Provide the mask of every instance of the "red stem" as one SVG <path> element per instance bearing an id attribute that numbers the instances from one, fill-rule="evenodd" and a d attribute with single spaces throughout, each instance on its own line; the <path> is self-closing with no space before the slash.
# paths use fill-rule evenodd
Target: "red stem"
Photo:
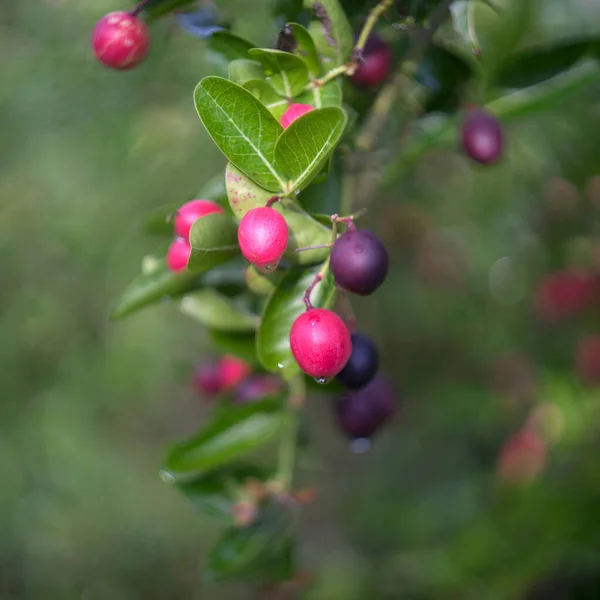
<path id="1" fill-rule="evenodd" d="M 266 207 L 271 207 L 275 202 L 279 202 L 280 201 L 280 197 L 276 196 L 272 196 L 268 201 L 267 200 Z"/>
<path id="2" fill-rule="evenodd" d="M 314 280 L 306 290 L 304 296 L 304 302 L 306 306 L 306 311 L 314 308 L 310 300 L 310 295 L 318 283 L 322 281 L 324 275 L 320 274 L 317 274 Z"/>

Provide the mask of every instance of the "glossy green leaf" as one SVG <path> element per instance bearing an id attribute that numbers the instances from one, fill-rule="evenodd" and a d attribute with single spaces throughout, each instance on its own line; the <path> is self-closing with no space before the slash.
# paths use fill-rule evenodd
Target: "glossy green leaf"
<path id="1" fill-rule="evenodd" d="M 192 226 L 189 238 L 192 250 L 187 269 L 196 273 L 203 273 L 220 264 L 240 254 L 237 238 L 237 225 L 231 216 L 220 213 L 213 213 L 198 219 Z"/>
<path id="2" fill-rule="evenodd" d="M 267 480 L 268 472 L 264 469 L 257 466 L 246 464 L 236 464 L 196 477 L 188 481 L 175 482 L 175 487 L 201 512 L 217 518 L 223 521 L 231 523 L 233 507 L 239 500 L 235 493 L 250 479 Z"/>
<path id="3" fill-rule="evenodd" d="M 336 66 L 344 64 L 350 57 L 354 43 L 352 29 L 339 0 L 304 0 L 304 6 L 312 11 L 316 20 L 310 23 L 309 31 L 316 44 L 317 50 L 320 54 L 330 59 L 330 66 Z"/>
<path id="4" fill-rule="evenodd" d="M 116 306 L 110 315 L 112 319 L 121 318 L 141 309 L 166 299 L 174 299 L 180 297 L 196 287 L 198 283 L 198 274 L 186 272 L 174 273 L 168 269 L 164 258 L 157 259 L 156 265 L 151 271 L 138 275 L 123 292 Z"/>
<path id="5" fill-rule="evenodd" d="M 290 30 L 295 42 L 294 53 L 302 59 L 306 64 L 311 75 L 318 78 L 322 73 L 322 68 L 315 44 L 310 34 L 306 28 L 297 23 L 288 23 L 286 27 Z"/>
<path id="6" fill-rule="evenodd" d="M 286 199 L 281 202 L 273 204 L 273 208 L 281 213 L 284 217 L 288 226 L 289 234 L 288 247 L 284 257 L 294 264 L 312 264 L 323 261 L 328 256 L 328 249 L 319 249 L 302 252 L 294 252 L 298 248 L 328 243 L 331 238 L 331 229 L 323 226 L 315 220 L 307 213 L 292 199 Z M 226 185 L 232 211 L 239 220 L 251 209 L 265 205 L 272 195 L 256 185 L 230 163 L 226 170 Z"/>
<path id="7" fill-rule="evenodd" d="M 258 323 L 258 317 L 236 303 L 236 302 L 213 289 L 207 288 L 188 294 L 182 298 L 180 305 L 181 311 L 211 329 L 233 332 L 242 332 L 253 331 Z"/>
<path id="8" fill-rule="evenodd" d="M 243 405 L 231 405 L 218 411 L 208 423 L 197 434 L 186 441 L 172 446 L 167 454 L 164 470 L 176 479 L 195 473 L 201 473 L 220 467 L 264 446 L 274 439 L 279 432 L 282 424 L 282 398 L 271 398 Z"/>
<path id="9" fill-rule="evenodd" d="M 289 106 L 288 100 L 278 95 L 267 81 L 258 79 L 252 79 L 243 84 L 244 88 L 251 92 L 255 97 L 261 101 L 278 121 Z"/>
<path id="10" fill-rule="evenodd" d="M 230 80 L 242 86 L 248 82 L 256 80 L 261 81 L 265 81 L 265 74 L 260 64 L 248 58 L 246 59 L 237 59 L 228 64 L 228 76 Z"/>
<path id="11" fill-rule="evenodd" d="M 277 142 L 275 150 L 275 162 L 278 172 L 282 173 L 290 182 L 288 190 L 297 190 L 306 187 L 315 176 L 319 173 L 334 150 L 342 135 L 347 121 L 346 114 L 342 109 L 331 107 L 309 112 L 296 120 L 286 129 Z"/>
<path id="12" fill-rule="evenodd" d="M 228 62 L 238 59 L 247 59 L 249 50 L 255 45 L 245 39 L 238 36 L 228 31 L 217 31 L 208 38 L 208 47 L 211 51 L 220 56 Z"/>
<path id="13" fill-rule="evenodd" d="M 261 580 L 265 576 L 273 578 L 273 564 L 281 565 L 282 556 L 289 563 L 289 541 L 295 518 L 291 508 L 271 499 L 262 508 L 257 520 L 247 527 L 232 527 L 227 530 L 214 548 L 209 553 L 205 564 L 204 580 L 214 582 L 228 579 L 247 578 Z M 270 573 L 263 573 L 265 568 Z"/>
<path id="14" fill-rule="evenodd" d="M 309 78 L 307 65 L 302 59 L 295 55 L 290 53 L 272 49 L 264 49 L 254 48 L 248 52 L 249 56 L 261 64 L 265 73 L 269 79 L 269 83 L 278 94 L 287 98 L 292 98 L 301 93 L 308 82 Z"/>
<path id="15" fill-rule="evenodd" d="M 209 334 L 212 342 L 218 351 L 224 354 L 229 354 L 242 359 L 254 365 L 260 364 L 256 355 L 255 333 L 233 333 L 215 330 L 209 330 Z"/>
<path id="16" fill-rule="evenodd" d="M 313 88 L 310 90 L 306 90 L 294 100 L 298 103 L 309 104 L 316 108 L 337 107 L 341 107 L 342 103 L 342 91 L 340 85 L 335 79 L 322 86 Z"/>
<path id="17" fill-rule="evenodd" d="M 282 270 L 277 269 L 269 273 L 264 273 L 258 270 L 254 265 L 250 265 L 247 269 L 246 274 L 246 280 L 248 288 L 250 291 L 258 295 L 270 295 L 275 289 L 284 274 Z"/>
<path id="18" fill-rule="evenodd" d="M 319 213 L 324 214 L 328 217 L 333 214 L 339 214 L 341 209 L 342 187 L 341 179 L 342 168 L 341 161 L 334 155 L 331 169 L 325 181 L 319 184 L 315 181 L 301 192 L 298 198 L 300 206 L 314 217 L 314 213 Z M 332 226 L 329 218 L 328 228 Z"/>
<path id="19" fill-rule="evenodd" d="M 287 272 L 265 306 L 257 334 L 257 355 L 264 368 L 268 371 L 282 373 L 284 377 L 289 378 L 299 373 L 299 368 L 292 355 L 289 343 L 289 333 L 294 320 L 305 311 L 304 293 L 314 280 L 321 267 L 314 267 L 310 269 L 295 267 Z M 325 308 L 330 307 L 335 300 L 336 290 L 333 278 L 328 271 L 322 282 L 316 285 L 311 294 L 311 301 L 314 307 Z"/>
<path id="20" fill-rule="evenodd" d="M 284 182 L 277 173 L 275 167 L 275 145 L 283 129 L 263 104 L 251 93 L 233 82 L 217 77 L 207 77 L 202 80 L 196 88 L 194 95 L 198 114 L 212 139 L 227 158 L 241 171 L 262 187 L 275 192 L 284 189 Z"/>

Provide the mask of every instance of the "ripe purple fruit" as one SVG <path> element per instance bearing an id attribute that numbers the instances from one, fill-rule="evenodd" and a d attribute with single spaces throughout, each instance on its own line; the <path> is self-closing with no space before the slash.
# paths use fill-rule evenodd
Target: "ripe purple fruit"
<path id="1" fill-rule="evenodd" d="M 170 270 L 174 272 L 177 272 L 185 270 L 191 254 L 191 247 L 188 241 L 183 238 L 176 238 L 169 247 L 166 257 L 167 264 Z"/>
<path id="2" fill-rule="evenodd" d="M 198 199 L 188 202 L 180 207 L 175 215 L 174 226 L 176 235 L 185 239 L 189 239 L 189 234 L 192 226 L 196 220 L 209 214 L 218 213 L 225 213 L 224 209 L 217 203 L 207 200 Z"/>
<path id="3" fill-rule="evenodd" d="M 379 353 L 372 339 L 366 335 L 361 333 L 356 332 L 351 334 L 352 348 L 352 352 L 346 365 L 336 377 L 346 387 L 355 390 L 361 389 L 371 382 L 377 373 L 379 364 Z"/>
<path id="4" fill-rule="evenodd" d="M 355 84 L 365 87 L 372 87 L 381 84 L 387 77 L 391 69 L 393 57 L 391 49 L 386 42 L 376 35 L 371 35 L 364 47 L 362 61 L 352 77 Z"/>
<path id="5" fill-rule="evenodd" d="M 337 284 L 349 292 L 364 296 L 370 295 L 383 283 L 387 276 L 389 267 L 388 253 L 382 241 L 371 231 L 363 229 L 351 229 L 344 233 L 336 240 L 330 255 L 330 267 Z"/>
<path id="6" fill-rule="evenodd" d="M 472 159 L 482 164 L 489 164 L 497 162 L 500 158 L 503 150 L 503 132 L 500 122 L 492 115 L 482 110 L 473 110 L 468 112 L 462 124 L 461 133 L 461 141 L 464 152 Z"/>
<path id="7" fill-rule="evenodd" d="M 93 31 L 91 42 L 92 48 L 98 60 L 108 67 L 119 70 L 131 69 L 140 63 L 146 56 L 150 48 L 150 35 L 146 24 L 134 15 L 122 11 L 110 13 L 98 21 Z"/>
<path id="8" fill-rule="evenodd" d="M 281 117 L 280 122 L 283 128 L 286 129 L 297 119 L 303 115 L 314 110 L 314 107 L 310 105 L 297 103 L 295 104 L 291 104 L 289 108 L 285 111 Z"/>
<path id="9" fill-rule="evenodd" d="M 379 375 L 372 380 L 367 386 L 360 390 L 348 392 L 337 399 L 335 406 L 335 416 L 341 430 L 351 439 L 370 438 L 387 422 L 392 419 L 396 410 L 394 392 L 391 384 L 387 379 Z"/>
<path id="10" fill-rule="evenodd" d="M 327 379 L 335 376 L 344 368 L 352 352 L 352 343 L 350 333 L 344 321 L 335 313 L 326 309 L 317 309 L 313 308 L 306 311 L 295 320 L 290 331 L 290 345 L 293 356 L 303 372 L 317 379 Z"/>
<path id="11" fill-rule="evenodd" d="M 258 207 L 246 213 L 239 224 L 238 233 L 238 240 L 243 256 L 260 270 L 264 272 L 271 271 L 277 267 L 287 247 L 289 235 L 287 224 L 281 214 L 271 207 Z"/>

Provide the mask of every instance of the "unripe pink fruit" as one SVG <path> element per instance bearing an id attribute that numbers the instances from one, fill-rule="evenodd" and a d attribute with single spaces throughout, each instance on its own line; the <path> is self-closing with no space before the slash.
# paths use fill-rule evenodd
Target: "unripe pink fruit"
<path id="1" fill-rule="evenodd" d="M 94 53 L 100 62 L 113 69 L 125 70 L 135 67 L 147 56 L 150 46 L 150 34 L 146 25 L 143 21 L 127 12 L 111 12 L 98 21 L 93 31 L 91 42 Z"/>
<path id="2" fill-rule="evenodd" d="M 176 238 L 169 247 L 166 258 L 167 264 L 170 270 L 174 272 L 177 272 L 185 270 L 191 254 L 191 247 L 188 241 L 183 238 Z"/>
<path id="3" fill-rule="evenodd" d="M 303 115 L 314 110 L 313 106 L 305 104 L 300 104 L 292 104 L 284 113 L 281 117 L 280 122 L 283 128 L 286 129 L 297 119 Z"/>
<path id="4" fill-rule="evenodd" d="M 525 428 L 511 437 L 503 446 L 498 459 L 498 474 L 505 483 L 514 484 L 530 483 L 538 477 L 545 467 L 547 458 L 547 451 L 545 442 L 537 432 L 529 428 Z"/>
<path id="5" fill-rule="evenodd" d="M 191 228 L 195 221 L 204 216 L 215 213 L 225 213 L 224 209 L 217 203 L 207 200 L 198 199 L 186 203 L 179 208 L 175 216 L 174 223 L 175 235 L 188 240 Z"/>
<path id="6" fill-rule="evenodd" d="M 287 224 L 281 214 L 271 207 L 258 207 L 246 213 L 239 224 L 238 233 L 238 240 L 242 254 L 250 262 L 263 271 L 270 271 L 277 267 L 287 247 L 289 234 Z"/>
<path id="7" fill-rule="evenodd" d="M 350 333 L 344 321 L 335 313 L 326 309 L 310 309 L 299 316 L 293 323 L 290 333 L 290 345 L 292 353 L 301 370 L 309 375 L 318 379 L 334 377 L 344 368 L 350 357 L 352 350 L 352 345 Z"/>
<path id="8" fill-rule="evenodd" d="M 222 386 L 222 388 L 227 390 L 235 388 L 238 384 L 250 374 L 252 369 L 249 363 L 237 357 L 229 355 L 225 355 L 220 358 L 218 365 Z"/>
<path id="9" fill-rule="evenodd" d="M 600 335 L 590 335 L 582 340 L 577 349 L 576 356 L 576 369 L 579 376 L 586 384 L 592 385 L 596 385 L 600 384 Z"/>
<path id="10" fill-rule="evenodd" d="M 222 391 L 222 382 L 218 363 L 214 362 L 201 365 L 197 368 L 194 374 L 194 382 L 195 386 L 201 393 L 210 398 L 217 396 Z"/>

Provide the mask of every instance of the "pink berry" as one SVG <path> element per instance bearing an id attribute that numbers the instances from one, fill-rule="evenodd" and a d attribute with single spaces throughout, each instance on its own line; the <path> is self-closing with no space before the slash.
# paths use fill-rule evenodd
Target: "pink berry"
<path id="1" fill-rule="evenodd" d="M 289 234 L 287 224 L 281 214 L 271 207 L 258 207 L 246 213 L 239 224 L 238 233 L 238 239 L 241 251 L 245 258 L 263 272 L 272 271 L 279 263 L 287 247 Z"/>
<path id="2" fill-rule="evenodd" d="M 530 428 L 525 428 L 511 437 L 503 446 L 499 455 L 497 468 L 499 476 L 507 484 L 524 484 L 532 482 L 540 475 L 546 465 L 547 455 L 546 444 L 540 435 L 534 430 Z"/>
<path id="3" fill-rule="evenodd" d="M 169 269 L 174 272 L 177 272 L 185 270 L 191 254 L 191 247 L 188 241 L 183 238 L 176 238 L 171 244 L 167 252 L 166 258 Z"/>
<path id="4" fill-rule="evenodd" d="M 313 106 L 305 104 L 292 104 L 283 114 L 281 117 L 280 122 L 283 128 L 286 129 L 297 119 L 303 115 L 314 110 Z"/>
<path id="5" fill-rule="evenodd" d="M 249 363 L 237 357 L 229 355 L 225 355 L 220 358 L 218 365 L 222 388 L 225 390 L 233 389 L 244 379 L 250 374 L 252 369 Z"/>
<path id="6" fill-rule="evenodd" d="M 390 47 L 378 36 L 372 35 L 368 40 L 363 51 L 362 61 L 352 77 L 353 82 L 359 86 L 368 87 L 372 87 L 381 84 L 387 77 L 391 69 L 393 57 Z"/>
<path id="7" fill-rule="evenodd" d="M 472 159 L 482 164 L 489 164 L 497 162 L 501 158 L 504 143 L 503 140 L 504 135 L 500 122 L 492 115 L 482 110 L 473 110 L 468 112 L 462 124 L 461 131 L 461 142 L 464 152 Z"/>
<path id="8" fill-rule="evenodd" d="M 189 240 L 189 235 L 192 225 L 200 218 L 209 214 L 218 213 L 225 213 L 224 209 L 217 203 L 207 200 L 198 199 L 188 202 L 180 207 L 175 216 L 174 223 L 175 231 L 175 235 Z"/>
<path id="9" fill-rule="evenodd" d="M 210 398 L 218 396 L 222 389 L 222 380 L 218 363 L 216 362 L 209 362 L 198 367 L 194 374 L 194 382 L 195 386 L 201 393 Z"/>
<path id="10" fill-rule="evenodd" d="M 255 375 L 246 378 L 238 385 L 234 393 L 234 402 L 238 404 L 244 404 L 260 400 L 266 397 L 275 395 L 281 391 L 281 379 L 273 376 L 265 375 Z"/>
<path id="11" fill-rule="evenodd" d="M 582 340 L 577 349 L 575 362 L 577 372 L 582 381 L 590 385 L 596 385 L 600 384 L 600 335 L 590 335 Z"/>
<path id="12" fill-rule="evenodd" d="M 318 379 L 327 379 L 335 376 L 344 368 L 350 357 L 352 350 L 352 343 L 350 333 L 344 321 L 335 313 L 326 309 L 310 309 L 299 316 L 293 323 L 290 333 L 290 345 L 293 356 L 302 370 L 309 375 Z"/>
<path id="13" fill-rule="evenodd" d="M 92 34 L 91 44 L 94 52 L 99 61 L 112 69 L 125 70 L 135 67 L 147 56 L 150 46 L 150 35 L 146 24 L 138 18 L 126 12 L 111 12 L 97 22 Z"/>

